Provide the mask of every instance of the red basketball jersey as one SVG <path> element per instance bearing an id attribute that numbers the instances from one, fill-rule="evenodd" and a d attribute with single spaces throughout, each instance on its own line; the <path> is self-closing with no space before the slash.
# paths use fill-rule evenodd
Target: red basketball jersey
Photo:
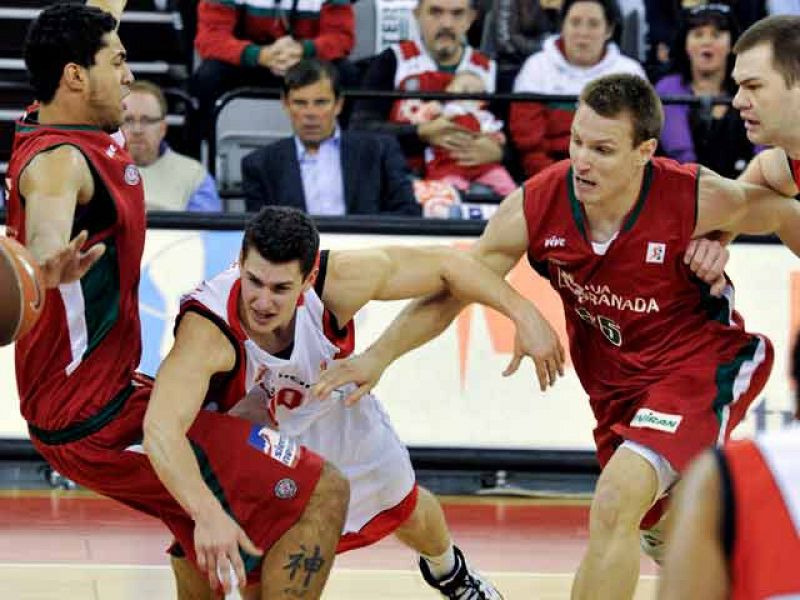
<path id="1" fill-rule="evenodd" d="M 624 401 L 677 369 L 691 369 L 702 362 L 734 367 L 755 352 L 754 338 L 744 331 L 732 305 L 734 291 L 730 285 L 722 299 L 710 296 L 709 287 L 694 277 L 682 261 L 696 224 L 698 167 L 656 157 L 646 167 L 640 195 L 603 256 L 594 251 L 584 211 L 576 196 L 569 161 L 562 161 L 531 179 L 524 185 L 524 209 L 529 235 L 529 261 L 536 271 L 548 278 L 561 297 L 565 310 L 572 360 L 582 385 L 594 402 L 603 399 Z"/>
<path id="2" fill-rule="evenodd" d="M 19 178 L 24 169 L 38 153 L 66 144 L 77 147 L 88 161 L 94 180 L 95 192 L 89 204 L 76 206 L 71 237 L 86 229 L 89 233 L 88 246 L 101 241 L 106 245 L 106 253 L 81 280 L 48 291 L 43 315 L 32 331 L 16 343 L 16 374 L 22 414 L 27 421 L 42 429 L 59 429 L 93 415 L 130 382 L 132 373 L 140 361 L 141 343 L 138 303 L 138 286 L 146 226 L 143 191 L 139 173 L 127 151 L 108 134 L 95 127 L 38 125 L 35 113 L 29 113 L 17 123 L 13 149 L 8 171 L 9 195 L 8 217 L 9 233 L 24 244 L 26 240 L 25 221 L 25 199 L 19 194 Z"/>
<path id="3" fill-rule="evenodd" d="M 800 429 L 795 428 L 768 435 L 759 440 L 734 442 L 725 448 L 724 453 L 730 475 L 733 503 L 733 541 L 730 561 L 731 599 L 736 600 L 800 597 L 800 525 Z"/>

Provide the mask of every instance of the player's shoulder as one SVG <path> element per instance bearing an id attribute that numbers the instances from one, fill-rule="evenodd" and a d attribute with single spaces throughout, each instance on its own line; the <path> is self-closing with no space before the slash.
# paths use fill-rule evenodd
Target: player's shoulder
<path id="1" fill-rule="evenodd" d="M 526 196 L 530 193 L 552 189 L 551 188 L 555 185 L 566 182 L 570 172 L 571 164 L 568 158 L 550 165 L 524 182 L 523 187 Z"/>

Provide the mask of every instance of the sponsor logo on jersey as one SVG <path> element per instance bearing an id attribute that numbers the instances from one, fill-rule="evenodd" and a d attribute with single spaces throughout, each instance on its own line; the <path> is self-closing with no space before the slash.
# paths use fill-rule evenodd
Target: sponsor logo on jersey
<path id="1" fill-rule="evenodd" d="M 248 443 L 258 449 L 259 451 L 290 468 L 294 468 L 299 458 L 299 450 L 297 444 L 291 439 L 268 427 L 258 425 L 252 427 L 248 440 Z"/>
<path id="2" fill-rule="evenodd" d="M 544 243 L 544 247 L 547 248 L 565 247 L 566 243 L 565 238 L 558 236 L 553 235 L 545 239 Z"/>
<path id="3" fill-rule="evenodd" d="M 291 499 L 297 494 L 297 485 L 293 479 L 285 478 L 278 481 L 275 486 L 274 489 L 275 496 L 280 499 Z"/>
<path id="4" fill-rule="evenodd" d="M 666 244 L 658 242 L 648 242 L 645 260 L 646 263 L 655 264 L 663 264 L 665 259 L 666 249 Z"/>
<path id="5" fill-rule="evenodd" d="M 661 311 L 655 297 L 628 297 L 615 292 L 608 285 L 601 283 L 588 283 L 582 285 L 576 281 L 574 275 L 559 267 L 557 271 L 557 289 L 567 288 L 575 297 L 577 302 L 581 304 L 590 304 L 597 307 L 605 306 L 623 311 L 629 311 L 648 314 Z"/>
<path id="6" fill-rule="evenodd" d="M 672 433 L 676 432 L 682 420 L 682 416 L 659 412 L 646 408 L 640 408 L 636 413 L 630 423 L 631 427 L 646 428 Z"/>
<path id="7" fill-rule="evenodd" d="M 124 175 L 124 179 L 126 183 L 132 186 L 139 184 L 140 180 L 140 176 L 138 168 L 134 164 L 130 164 L 125 167 Z"/>

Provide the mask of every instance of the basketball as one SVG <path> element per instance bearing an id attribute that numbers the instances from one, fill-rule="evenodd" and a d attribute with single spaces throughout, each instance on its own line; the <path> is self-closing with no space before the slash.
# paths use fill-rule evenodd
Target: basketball
<path id="1" fill-rule="evenodd" d="M 44 307 L 46 289 L 39 266 L 28 250 L 16 241 L 7 237 L 0 237 L 0 346 L 12 343 L 26 334 L 37 321 Z"/>

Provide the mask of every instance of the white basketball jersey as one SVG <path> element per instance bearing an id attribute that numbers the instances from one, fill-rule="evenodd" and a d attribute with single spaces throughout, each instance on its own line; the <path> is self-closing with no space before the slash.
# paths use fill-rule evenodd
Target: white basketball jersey
<path id="1" fill-rule="evenodd" d="M 244 391 L 249 395 L 255 394 L 268 408 L 270 416 L 281 431 L 293 436 L 301 434 L 317 419 L 336 406 L 346 389 L 338 390 L 331 399 L 321 400 L 310 393 L 310 388 L 319 378 L 321 367 L 352 352 L 354 329 L 351 323 L 341 332 L 332 331 L 330 314 L 326 312 L 321 300 L 313 288 L 304 293 L 296 310 L 294 340 L 289 358 L 275 356 L 262 349 L 243 332 L 236 307 L 240 286 L 238 264 L 201 284 L 182 299 L 182 306 L 190 306 L 196 303 L 213 312 L 239 341 L 243 350 L 244 363 L 238 367 L 243 370 Z M 340 344 L 334 343 L 328 335 Z"/>
<path id="2" fill-rule="evenodd" d="M 353 353 L 354 329 L 352 321 L 339 331 L 335 329 L 333 316 L 325 309 L 317 292 L 312 288 L 303 295 L 296 311 L 294 341 L 289 358 L 275 356 L 258 347 L 245 333 L 238 317 L 238 303 L 241 287 L 239 269 L 236 265 L 204 283 L 181 299 L 181 316 L 190 311 L 199 312 L 217 324 L 237 348 L 237 363 L 232 373 L 220 374 L 217 381 L 212 379 L 209 394 L 212 401 L 205 408 L 228 411 L 246 394 L 253 395 L 267 407 L 277 429 L 322 456 L 342 470 L 350 482 L 351 496 L 345 532 L 355 537 L 354 547 L 372 542 L 401 524 L 392 513 L 414 489 L 415 477 L 407 451 L 395 432 L 384 409 L 373 395 L 364 396 L 354 407 L 346 407 L 343 402 L 344 394 L 354 387 L 342 388 L 329 399 L 321 400 L 310 393 L 310 387 L 318 380 L 321 365 Z M 387 523 L 391 526 L 376 538 L 363 529 L 367 523 Z"/>

